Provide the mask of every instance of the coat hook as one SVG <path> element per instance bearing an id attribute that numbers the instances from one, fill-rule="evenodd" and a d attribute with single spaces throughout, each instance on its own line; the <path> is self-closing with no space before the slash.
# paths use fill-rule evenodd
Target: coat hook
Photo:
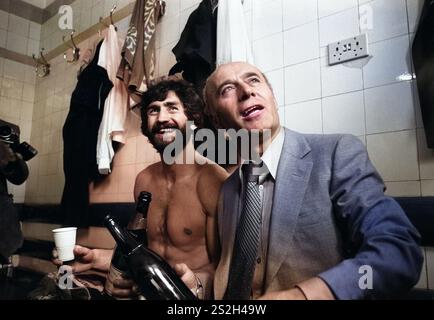
<path id="1" fill-rule="evenodd" d="M 50 65 L 45 58 L 43 54 L 44 48 L 41 48 L 40 53 L 40 58 L 36 58 L 35 54 L 32 55 L 33 59 L 34 60 L 36 64 L 35 68 L 35 72 L 37 75 L 37 76 L 42 78 L 47 76 L 50 72 Z"/>
<path id="2" fill-rule="evenodd" d="M 80 48 L 77 47 L 73 38 L 75 31 L 74 29 L 71 33 L 70 38 L 71 38 L 72 48 L 71 46 L 73 56 L 71 60 L 68 60 L 67 57 L 67 53 L 65 52 L 64 54 L 64 58 L 67 63 L 72 63 L 78 61 L 80 57 Z M 65 36 L 62 37 L 63 42 L 65 42 Z"/>
<path id="3" fill-rule="evenodd" d="M 112 8 L 110 12 L 110 18 L 111 26 L 112 24 L 117 32 L 117 27 L 114 23 L 113 18 L 113 14 L 117 7 L 116 4 L 112 7 Z"/>

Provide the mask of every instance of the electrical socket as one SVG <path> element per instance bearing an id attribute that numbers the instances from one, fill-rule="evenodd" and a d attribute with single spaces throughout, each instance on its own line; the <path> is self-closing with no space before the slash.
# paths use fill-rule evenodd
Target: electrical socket
<path id="1" fill-rule="evenodd" d="M 353 60 L 363 58 L 369 56 L 368 47 L 367 34 L 361 34 L 361 35 L 350 38 L 333 43 L 328 45 L 329 59 L 329 65 L 334 65 Z"/>

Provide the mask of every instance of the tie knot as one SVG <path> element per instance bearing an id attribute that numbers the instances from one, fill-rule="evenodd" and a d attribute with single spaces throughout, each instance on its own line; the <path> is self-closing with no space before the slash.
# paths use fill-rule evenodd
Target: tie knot
<path id="1" fill-rule="evenodd" d="M 258 180 L 258 178 L 261 174 L 261 170 L 263 167 L 263 162 L 258 163 L 250 162 L 249 163 L 244 165 L 244 174 L 246 175 L 247 179 L 247 181 L 254 182 L 252 181 L 257 182 Z"/>

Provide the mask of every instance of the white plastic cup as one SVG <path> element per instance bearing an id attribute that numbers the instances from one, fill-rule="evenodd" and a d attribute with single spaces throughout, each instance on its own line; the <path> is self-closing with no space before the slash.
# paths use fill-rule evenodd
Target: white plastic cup
<path id="1" fill-rule="evenodd" d="M 73 251 L 76 241 L 76 233 L 77 227 L 67 227 L 65 228 L 60 228 L 52 230 L 55 244 L 58 255 L 58 259 L 63 262 L 68 261 L 74 260 L 75 257 Z"/>

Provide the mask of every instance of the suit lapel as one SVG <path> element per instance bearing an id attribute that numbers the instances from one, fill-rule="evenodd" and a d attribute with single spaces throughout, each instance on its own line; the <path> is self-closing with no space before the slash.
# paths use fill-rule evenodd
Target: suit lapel
<path id="1" fill-rule="evenodd" d="M 268 287 L 280 268 L 285 258 L 292 239 L 300 210 L 312 168 L 312 160 L 303 158 L 311 151 L 309 145 L 303 136 L 289 130 L 285 128 L 285 140 L 279 163 L 275 185 L 270 226 L 268 251 L 266 281 L 266 287 Z"/>
<path id="2" fill-rule="evenodd" d="M 238 170 L 236 170 L 229 179 L 229 180 L 225 189 L 225 199 L 224 199 L 222 216 L 219 219 L 219 223 L 223 226 L 220 228 L 221 236 L 221 245 L 222 249 L 221 260 L 218 267 L 218 272 L 215 273 L 216 278 L 214 282 L 215 286 L 215 299 L 222 299 L 227 287 L 230 264 L 232 255 L 236 232 L 237 221 L 239 213 L 240 193 L 241 187 Z"/>

